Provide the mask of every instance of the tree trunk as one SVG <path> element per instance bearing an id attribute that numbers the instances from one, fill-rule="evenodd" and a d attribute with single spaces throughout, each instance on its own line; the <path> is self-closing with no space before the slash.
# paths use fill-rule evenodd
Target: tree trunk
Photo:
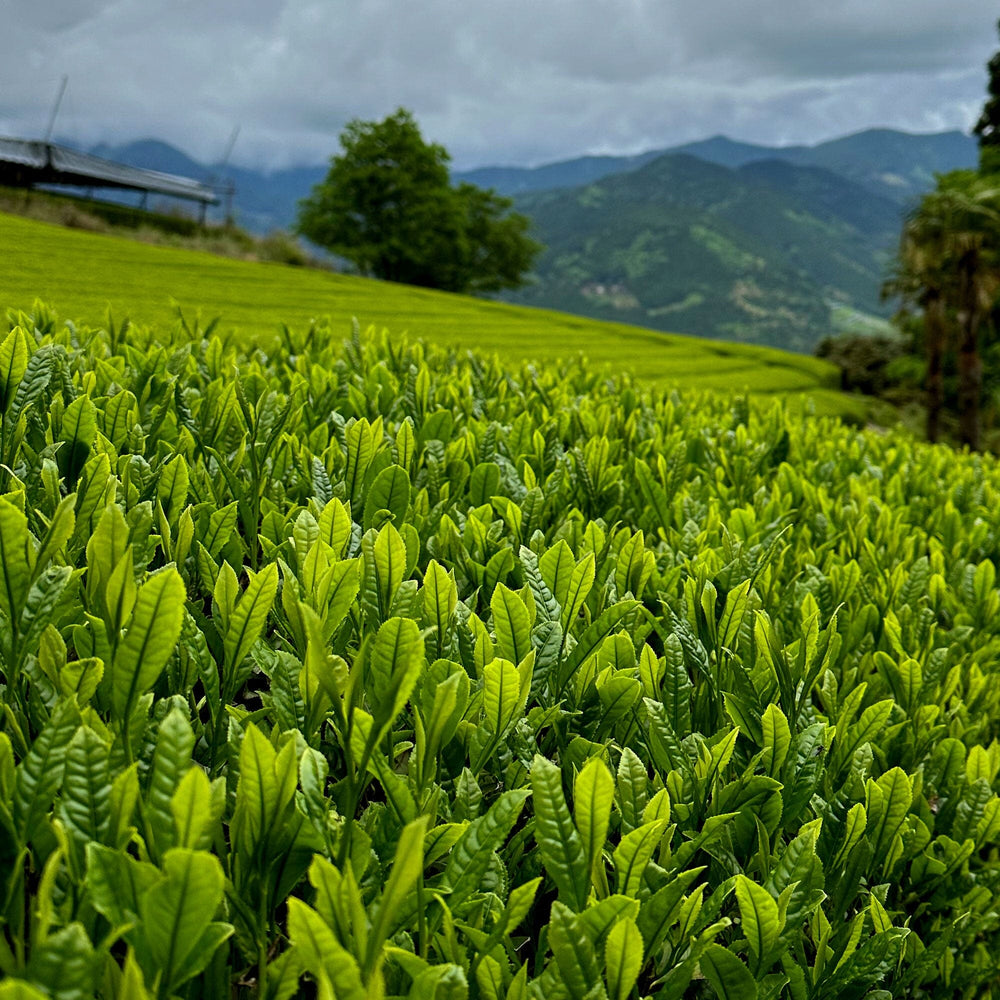
<path id="1" fill-rule="evenodd" d="M 960 430 L 960 440 L 972 450 L 979 450 L 981 425 L 980 408 L 983 376 L 981 359 L 978 348 L 979 317 L 973 309 L 966 320 L 958 361 L 958 372 L 959 376 L 958 399 Z"/>
<path id="2" fill-rule="evenodd" d="M 943 405 L 943 374 L 942 367 L 945 332 L 943 310 L 943 304 L 939 296 L 934 296 L 925 303 L 925 336 L 927 359 L 926 389 L 927 393 L 927 437 L 929 442 L 935 443 L 939 440 L 940 426 L 940 416 Z"/>

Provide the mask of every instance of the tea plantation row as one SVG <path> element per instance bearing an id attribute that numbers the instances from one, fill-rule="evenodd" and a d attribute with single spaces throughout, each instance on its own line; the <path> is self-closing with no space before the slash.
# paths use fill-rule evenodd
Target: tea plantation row
<path id="1" fill-rule="evenodd" d="M 995 461 L 855 431 L 833 421 L 792 422 L 778 404 L 759 410 L 736 398 L 658 393 L 575 368 L 536 372 L 367 334 L 340 346 L 292 332 L 284 357 L 245 354 L 200 331 L 61 328 L 42 314 L 12 316 L 0 359 L 0 998 L 260 997 L 618 1000 L 641 997 L 791 998 L 988 997 L 1000 982 L 999 599 L 1000 472 Z"/>
<path id="2" fill-rule="evenodd" d="M 28 309 L 38 296 L 76 320 L 99 326 L 110 306 L 115 315 L 162 328 L 176 320 L 175 299 L 191 317 L 200 309 L 206 317 L 221 316 L 220 334 L 237 329 L 242 342 L 280 346 L 279 325 L 304 329 L 313 318 L 332 317 L 340 341 L 354 316 L 400 335 L 407 332 L 442 346 L 463 349 L 471 344 L 515 367 L 527 359 L 551 365 L 583 353 L 594 366 L 631 371 L 641 383 L 663 385 L 676 379 L 700 389 L 748 389 L 755 394 L 807 399 L 821 414 L 842 416 L 864 423 L 867 406 L 863 399 L 837 391 L 840 370 L 826 360 L 758 346 L 663 333 L 626 325 L 319 270 L 235 260 L 177 248 L 145 245 L 122 237 L 66 229 L 0 213 L 0 242 L 4 249 L 4 265 L 0 270 L 0 304 Z"/>

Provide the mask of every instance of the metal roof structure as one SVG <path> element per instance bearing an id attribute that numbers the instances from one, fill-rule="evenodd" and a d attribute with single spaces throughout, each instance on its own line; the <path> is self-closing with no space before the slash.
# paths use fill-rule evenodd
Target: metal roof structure
<path id="1" fill-rule="evenodd" d="M 202 206 L 219 203 L 218 194 L 209 186 L 190 178 L 124 165 L 49 142 L 0 137 L 0 184 L 27 187 L 43 184 L 90 188 L 109 188 L 154 193 L 200 202 Z"/>

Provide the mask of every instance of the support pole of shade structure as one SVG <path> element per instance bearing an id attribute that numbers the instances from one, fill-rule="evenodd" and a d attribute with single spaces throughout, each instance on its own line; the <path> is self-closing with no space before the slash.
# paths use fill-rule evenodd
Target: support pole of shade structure
<path id="1" fill-rule="evenodd" d="M 51 112 L 44 139 L 45 144 L 50 142 L 59 110 L 68 84 L 68 75 L 63 74 L 59 90 Z"/>

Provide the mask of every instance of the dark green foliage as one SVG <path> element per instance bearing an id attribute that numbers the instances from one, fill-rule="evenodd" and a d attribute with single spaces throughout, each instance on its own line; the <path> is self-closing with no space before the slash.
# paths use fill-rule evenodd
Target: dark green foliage
<path id="1" fill-rule="evenodd" d="M 1000 469 L 996 462 L 716 396 L 648 392 L 576 365 L 544 373 L 371 335 L 334 346 L 321 330 L 284 334 L 289 351 L 244 350 L 188 324 L 161 332 L 81 329 L 22 314 L 0 345 L 4 462 L 0 504 L 0 998 L 500 998 L 504 1000 L 979 998 L 1000 986 L 995 900 L 1000 887 L 1000 590 Z"/>
<path id="2" fill-rule="evenodd" d="M 868 395 L 883 396 L 894 383 L 891 364 L 906 354 L 906 344 L 902 338 L 858 336 L 843 336 L 824 340 L 818 345 L 816 351 L 817 356 L 835 363 L 841 370 L 841 388 L 846 391 L 857 391 Z"/>
<path id="3" fill-rule="evenodd" d="M 982 447 L 984 388 L 990 388 L 995 376 L 984 377 L 984 359 L 993 360 L 987 348 L 996 340 L 997 297 L 1000 292 L 1000 201 L 997 196 L 997 178 L 1000 165 L 1000 52 L 989 61 L 988 97 L 974 129 L 980 145 L 979 170 L 956 170 L 936 175 L 936 186 L 906 215 L 892 277 L 885 283 L 883 294 L 901 297 L 904 310 L 916 305 L 922 313 L 922 345 L 926 360 L 927 437 L 937 441 L 946 404 L 945 369 L 953 355 L 958 372 L 954 408 L 959 426 L 959 441 L 973 449 Z"/>
<path id="4" fill-rule="evenodd" d="M 328 175 L 299 206 L 297 231 L 317 244 L 354 263 L 361 275 L 458 292 L 484 292 L 519 287 L 541 247 L 528 236 L 528 219 L 510 211 L 511 201 L 468 184 L 450 185 L 447 151 L 438 144 L 425 143 L 411 114 L 401 109 L 381 122 L 350 121 L 341 136 L 342 153 L 332 159 Z"/>
<path id="5" fill-rule="evenodd" d="M 936 189 L 925 195 L 906 219 L 892 276 L 884 285 L 884 295 L 901 296 L 904 308 L 916 306 L 923 312 L 922 340 L 927 360 L 928 440 L 937 441 L 944 386 L 944 366 L 949 355 L 954 355 L 958 374 L 956 408 L 961 442 L 976 450 L 980 447 L 982 430 L 983 380 L 982 348 L 994 337 L 994 308 L 1000 288 L 1000 200 L 993 176 L 967 171 L 956 171 L 938 176 Z"/>
<path id="6" fill-rule="evenodd" d="M 987 88 L 988 96 L 980 116 L 972 130 L 978 138 L 980 151 L 980 169 L 986 172 L 996 172 L 1000 167 L 1000 100 L 1000 51 L 992 56 L 987 66 L 989 77 Z M 1000 21 L 997 28 L 1000 30 Z"/>

